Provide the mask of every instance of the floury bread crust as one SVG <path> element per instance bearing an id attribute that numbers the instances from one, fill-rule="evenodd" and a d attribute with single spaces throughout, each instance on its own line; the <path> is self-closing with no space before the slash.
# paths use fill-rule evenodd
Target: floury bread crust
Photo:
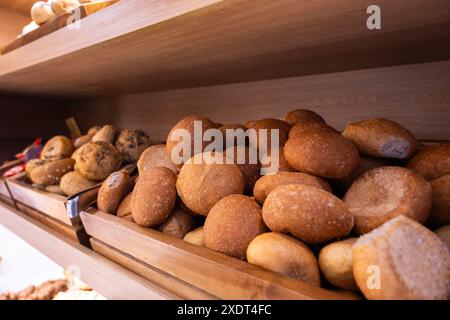
<path id="1" fill-rule="evenodd" d="M 321 123 L 325 124 L 325 121 L 320 115 L 313 111 L 305 109 L 296 109 L 298 110 L 293 110 L 286 113 L 284 120 L 292 126 L 293 126 L 299 123 Z"/>
<path id="2" fill-rule="evenodd" d="M 74 160 L 69 158 L 55 161 L 39 166 L 33 169 L 30 173 L 30 178 L 35 184 L 40 185 L 48 186 L 49 185 L 55 185 L 60 183 L 62 177 L 67 173 L 73 170 L 75 162 Z"/>
<path id="3" fill-rule="evenodd" d="M 127 171 L 119 171 L 111 174 L 102 184 L 99 190 L 97 203 L 99 210 L 108 213 L 115 215 L 122 201 L 127 194 L 132 190 L 133 184 L 133 180 Z"/>

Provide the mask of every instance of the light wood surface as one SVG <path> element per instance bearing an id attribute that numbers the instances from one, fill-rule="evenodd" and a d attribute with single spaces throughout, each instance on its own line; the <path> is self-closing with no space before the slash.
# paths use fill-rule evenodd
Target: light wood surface
<path id="1" fill-rule="evenodd" d="M 295 1 L 289 0 L 188 0 L 137 0 L 120 2 L 83 20 L 79 30 L 62 29 L 0 58 L 0 89 L 24 92 L 70 95 L 91 95 L 133 92 L 143 92 L 294 76 L 450 59 L 450 14 L 447 0 L 380 0 L 376 3 L 382 8 L 382 29 L 373 31 L 366 28 L 367 6 L 372 3 L 364 1 L 342 0 Z"/>
<path id="2" fill-rule="evenodd" d="M 184 281 L 221 299 L 339 299 L 355 299 L 355 295 L 348 293 L 339 293 L 311 286 L 297 280 L 260 268 L 239 260 L 206 249 L 163 234 L 157 231 L 140 227 L 133 223 L 115 216 L 100 212 L 93 213 L 81 212 L 82 222 L 88 234 L 118 250 L 124 252 L 137 259 Z"/>
<path id="3" fill-rule="evenodd" d="M 110 299 L 132 299 L 143 300 L 178 299 L 178 297 L 157 286 L 103 257 L 96 253 L 57 233 L 41 223 L 35 221 L 14 209 L 4 204 L 0 203 L 0 223 L 64 268 L 71 266 L 77 266 L 81 269 L 80 279 L 94 288 L 101 294 Z"/>

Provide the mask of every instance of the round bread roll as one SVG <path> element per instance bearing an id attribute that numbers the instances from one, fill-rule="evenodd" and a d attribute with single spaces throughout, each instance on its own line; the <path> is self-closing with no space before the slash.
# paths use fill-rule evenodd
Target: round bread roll
<path id="1" fill-rule="evenodd" d="M 97 202 L 98 208 L 101 211 L 115 215 L 119 206 L 124 198 L 131 190 L 133 186 L 133 180 L 130 176 L 128 172 L 123 170 L 124 171 L 115 172 L 110 175 L 103 183 L 99 190 Z"/>
<path id="2" fill-rule="evenodd" d="M 190 214 L 178 208 L 171 213 L 167 219 L 158 229 L 165 234 L 172 236 L 179 239 L 183 239 L 189 231 L 191 231 L 195 225 L 195 218 Z"/>
<path id="3" fill-rule="evenodd" d="M 268 175 L 264 176 L 258 180 L 255 186 L 253 191 L 255 199 L 261 204 L 263 204 L 269 194 L 275 189 L 279 186 L 289 184 L 298 184 L 307 185 L 319 188 L 331 193 L 331 189 L 327 181 L 325 180 L 308 174 L 296 172 L 281 172 L 274 175 Z"/>
<path id="4" fill-rule="evenodd" d="M 415 154 L 418 144 L 411 132 L 397 123 L 393 121 L 385 119 L 370 119 L 348 124 L 342 135 L 354 143 L 360 152 L 367 155 L 383 158 L 404 159 L 409 159 Z"/>
<path id="5" fill-rule="evenodd" d="M 276 174 L 280 172 L 295 172 L 295 169 L 294 169 L 290 166 L 286 160 L 284 153 L 284 147 L 280 147 L 278 151 L 278 164 L 276 163 L 272 163 L 276 160 L 276 156 L 275 153 L 271 150 L 270 154 L 264 155 L 261 160 L 261 168 L 264 168 L 264 173 L 265 175 L 269 175 Z M 273 152 L 273 157 L 272 155 Z"/>
<path id="6" fill-rule="evenodd" d="M 335 133 L 323 131 L 310 131 L 300 135 L 295 136 L 289 139 L 284 148 L 284 154 L 289 165 L 299 171 L 322 177 L 339 179 L 350 176 L 357 168 L 359 161 L 359 154 L 355 146 L 340 135 Z"/>
<path id="7" fill-rule="evenodd" d="M 297 109 L 299 110 L 294 110 L 290 111 L 285 115 L 285 119 L 284 120 L 292 126 L 293 126 L 299 123 L 321 123 L 325 124 L 325 121 L 320 115 L 313 111 L 304 109 Z"/>
<path id="8" fill-rule="evenodd" d="M 254 130 L 256 133 L 256 135 L 250 135 L 249 144 L 254 148 L 258 150 L 263 150 L 269 153 L 274 146 L 272 144 L 272 133 L 275 133 L 278 129 L 279 142 L 277 147 L 283 147 L 287 141 L 290 128 L 290 126 L 287 122 L 277 119 L 270 119 L 263 119 L 249 124 L 248 128 Z M 266 130 L 267 134 L 264 138 L 260 139 L 260 130 Z"/>
<path id="9" fill-rule="evenodd" d="M 66 195 L 63 191 L 59 185 L 48 185 L 50 186 L 46 186 L 45 190 L 48 192 L 55 194 L 61 195 L 64 196 Z"/>
<path id="10" fill-rule="evenodd" d="M 98 126 L 93 126 L 95 127 L 91 127 L 88 131 L 87 134 L 92 138 L 94 136 L 100 131 L 102 127 Z"/>
<path id="11" fill-rule="evenodd" d="M 435 233 L 440 239 L 447 247 L 450 251 L 450 225 L 445 225 L 447 226 L 444 226 L 435 231 Z"/>
<path id="12" fill-rule="evenodd" d="M 249 197 L 241 195 L 234 194 L 225 197 L 216 203 L 207 216 L 204 227 L 204 246 L 208 248 L 239 259 L 245 259 L 247 249 L 251 241 L 257 236 L 266 230 L 262 217 L 261 209 L 257 203 Z"/>
<path id="13" fill-rule="evenodd" d="M 140 176 L 133 191 L 132 202 L 132 213 L 133 219 L 138 225 L 151 228 L 158 226 L 164 222 L 173 210 L 176 202 L 176 190 L 175 186 L 177 178 L 175 174 L 169 169 L 162 167 L 157 167 L 150 170 L 145 174 Z"/>
<path id="14" fill-rule="evenodd" d="M 330 193 L 318 188 L 312 186 L 297 184 L 280 185 L 270 193 L 264 203 L 263 210 L 263 215 L 264 221 L 271 231 L 285 233 L 289 233 L 303 241 L 312 244 L 318 244 L 348 235 L 353 227 L 353 217 L 344 203 L 339 199 Z"/>
<path id="15" fill-rule="evenodd" d="M 202 138 L 205 132 L 209 129 L 216 129 L 216 124 L 209 119 L 205 117 L 192 116 L 188 116 L 180 121 L 171 129 L 167 138 L 166 147 L 168 156 L 175 165 L 180 169 L 186 161 L 192 157 L 196 154 L 196 150 L 194 148 L 194 141 L 195 137 L 199 135 Z M 183 145 L 183 137 L 177 137 L 176 134 L 182 132 L 182 130 L 186 130 L 190 137 L 190 154 L 184 154 L 183 150 L 178 148 Z M 202 139 L 202 145 L 200 150 L 197 151 L 203 152 L 206 147 L 211 143 Z M 199 129 L 198 132 L 195 132 L 195 124 L 197 123 Z M 177 159 L 178 155 L 182 159 Z"/>
<path id="16" fill-rule="evenodd" d="M 206 152 L 199 154 L 188 160 L 181 170 L 177 182 L 177 190 L 181 199 L 186 206 L 195 213 L 203 216 L 207 216 L 212 207 L 221 199 L 230 194 L 243 194 L 245 183 L 244 178 L 238 166 L 234 164 L 225 164 L 227 159 L 223 153 L 217 153 Z M 217 157 L 217 159 L 222 159 L 222 164 L 212 163 L 213 157 Z"/>
<path id="17" fill-rule="evenodd" d="M 121 202 L 117 210 L 117 211 L 116 215 L 119 217 L 124 217 L 128 216 L 132 214 L 132 209 L 131 205 L 132 201 L 132 196 L 133 192 L 130 192 Z"/>
<path id="18" fill-rule="evenodd" d="M 28 161 L 25 167 L 25 171 L 26 171 L 29 176 L 31 172 L 31 171 L 36 168 L 43 165 L 47 164 L 51 161 L 48 160 L 38 159 L 35 159 Z"/>
<path id="19" fill-rule="evenodd" d="M 226 150 L 227 156 L 232 156 L 235 164 L 239 167 L 244 178 L 245 184 L 244 190 L 245 194 L 250 195 L 253 193 L 253 189 L 256 182 L 260 178 L 261 174 L 261 168 L 260 164 L 258 160 L 258 151 L 250 147 L 240 146 L 236 146 L 238 147 L 233 147 Z"/>
<path id="20" fill-rule="evenodd" d="M 56 15 L 49 4 L 44 1 L 39 1 L 35 2 L 31 9 L 31 16 L 33 20 L 36 24 L 41 25 L 50 20 L 56 17 Z"/>
<path id="21" fill-rule="evenodd" d="M 260 266 L 264 268 L 302 281 L 311 285 L 320 287 L 320 274 L 317 259 L 309 248 L 301 242 L 289 236 L 274 232 L 260 234 L 249 245 L 247 251 L 247 259 L 249 263 Z"/>
<path id="22" fill-rule="evenodd" d="M 49 0 L 48 2 L 50 6 L 51 4 L 52 10 L 57 14 L 55 15 L 61 16 L 67 13 L 72 13 L 73 11 L 81 6 L 80 2 L 77 0 Z"/>
<path id="23" fill-rule="evenodd" d="M 60 187 L 66 196 L 71 196 L 80 192 L 88 189 L 96 185 L 97 182 L 84 178 L 78 171 L 73 171 L 66 174 L 61 178 Z"/>
<path id="24" fill-rule="evenodd" d="M 198 246 L 203 246 L 204 233 L 204 229 L 203 226 L 202 226 L 186 234 L 184 238 L 182 239 L 185 241 Z"/>
<path id="25" fill-rule="evenodd" d="M 445 144 L 439 144 L 431 146 L 418 153 L 408 164 L 409 168 L 417 172 L 421 175 L 428 180 L 433 180 L 439 178 L 444 175 L 450 174 L 450 142 Z"/>
<path id="26" fill-rule="evenodd" d="M 78 148 L 90 142 L 91 142 L 92 137 L 87 134 L 76 139 L 74 143 L 74 147 L 77 148 Z"/>
<path id="27" fill-rule="evenodd" d="M 53 161 L 69 158 L 72 154 L 74 150 L 72 143 L 70 139 L 64 136 L 55 136 L 48 141 L 45 145 L 42 151 L 41 156 L 42 159 Z"/>
<path id="28" fill-rule="evenodd" d="M 115 127 L 111 125 L 104 125 L 92 138 L 92 142 L 103 142 L 108 143 L 113 145 L 116 137 L 117 131 Z"/>
<path id="29" fill-rule="evenodd" d="M 139 173 L 141 175 L 145 174 L 146 172 L 155 167 L 166 167 L 172 171 L 176 174 L 178 174 L 178 169 L 171 161 L 167 154 L 166 149 L 166 145 L 161 144 L 159 145 L 155 145 L 148 148 L 143 152 L 137 164 Z"/>
<path id="30" fill-rule="evenodd" d="M 38 185 L 54 185 L 59 184 L 62 177 L 67 173 L 74 170 L 73 169 L 75 161 L 69 158 L 55 161 L 39 166 L 33 169 L 30 173 L 30 178 L 32 182 Z"/>
<path id="31" fill-rule="evenodd" d="M 131 131 L 126 129 L 119 134 L 115 144 L 116 147 L 122 155 L 125 161 L 130 163 L 137 162 L 144 151 L 150 146 L 151 142 L 149 136 L 144 132 L 139 130 L 135 131 Z"/>
<path id="32" fill-rule="evenodd" d="M 357 291 L 358 289 L 353 274 L 352 246 L 358 240 L 355 238 L 350 238 L 345 240 L 332 243 L 326 246 L 320 251 L 319 258 L 319 263 L 320 269 L 327 280 L 329 282 L 333 285 L 339 288 L 350 291 Z"/>
<path id="33" fill-rule="evenodd" d="M 226 124 L 219 127 L 219 129 L 222 133 L 224 138 L 224 149 L 227 149 L 236 146 L 248 146 L 248 139 L 245 135 L 245 134 L 248 129 L 248 128 L 242 125 L 238 124 Z M 227 139 L 227 131 L 232 134 L 233 139 Z M 238 130 L 242 130 L 243 131 L 238 131 Z"/>
<path id="34" fill-rule="evenodd" d="M 421 223 L 425 222 L 430 212 L 432 201 L 432 193 L 430 184 L 419 175 L 409 169 L 398 167 L 380 167 L 367 172 L 358 178 L 346 193 L 344 201 L 355 218 L 355 231 L 360 234 L 364 234 L 380 226 L 387 221 L 399 215 L 404 215 Z"/>
<path id="35" fill-rule="evenodd" d="M 440 226 L 450 224 L 450 173 L 437 179 L 431 182 L 432 192 L 433 196 L 432 207 L 429 218 L 429 223 L 436 226 Z"/>
<path id="36" fill-rule="evenodd" d="M 110 144 L 105 142 L 98 141 L 96 142 L 91 142 L 83 146 L 77 151 L 76 160 L 77 169 L 85 178 L 96 181 L 101 181 L 105 179 L 113 172 L 117 171 L 120 167 L 122 163 L 122 157 L 116 148 Z"/>
<path id="37" fill-rule="evenodd" d="M 390 220 L 380 227 L 361 237 L 353 246 L 353 267 L 356 283 L 366 298 L 376 300 L 401 300 L 405 299 L 412 300 L 446 299 L 448 287 L 450 286 L 450 256 L 449 251 L 439 238 L 432 232 L 418 223 L 404 216 L 399 216 Z"/>
<path id="38" fill-rule="evenodd" d="M 289 138 L 304 134 L 304 133 L 312 131 L 322 131 L 336 133 L 340 134 L 337 130 L 326 124 L 321 122 L 307 122 L 303 123 L 299 123 L 293 126 L 289 132 Z"/>

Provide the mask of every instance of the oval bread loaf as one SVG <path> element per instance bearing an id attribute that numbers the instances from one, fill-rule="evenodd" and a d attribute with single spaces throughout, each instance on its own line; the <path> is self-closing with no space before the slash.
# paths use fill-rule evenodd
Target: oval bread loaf
<path id="1" fill-rule="evenodd" d="M 98 195 L 97 203 L 99 210 L 108 213 L 115 215 L 117 212 L 119 206 L 124 198 L 131 190 L 133 186 L 133 180 L 127 171 L 119 171 L 111 174 L 102 184 L 99 190 Z"/>
<path id="2" fill-rule="evenodd" d="M 53 161 L 69 158 L 72 154 L 74 150 L 72 142 L 70 139 L 64 136 L 55 136 L 48 141 L 45 145 L 43 149 L 41 154 L 41 158 L 46 160 Z"/>
<path id="3" fill-rule="evenodd" d="M 99 130 L 95 134 L 92 138 L 92 142 L 103 142 L 111 144 L 114 144 L 115 139 L 117 132 L 116 128 L 114 126 L 110 125 L 105 125 Z"/>
<path id="4" fill-rule="evenodd" d="M 64 159 L 51 162 L 35 168 L 30 172 L 30 178 L 32 182 L 38 185 L 54 185 L 59 184 L 62 177 L 67 173 L 73 170 L 75 162 L 74 160 L 69 158 L 70 159 Z"/>
<path id="5" fill-rule="evenodd" d="M 240 146 L 230 148 L 225 151 L 227 156 L 233 158 L 235 163 L 241 171 L 244 178 L 245 183 L 244 192 L 249 195 L 252 194 L 255 183 L 260 178 L 261 174 L 261 166 L 258 160 L 258 154 L 257 150 L 251 147 Z"/>
<path id="6" fill-rule="evenodd" d="M 195 218 L 188 213 L 178 208 L 176 208 L 169 216 L 165 222 L 158 229 L 163 233 L 174 237 L 179 239 L 183 239 L 189 231 L 191 231 L 195 225 Z"/>
<path id="7" fill-rule="evenodd" d="M 277 119 L 268 118 L 256 121 L 247 126 L 248 128 L 254 130 L 255 135 L 250 135 L 249 140 L 250 146 L 260 151 L 261 153 L 261 150 L 270 154 L 271 150 L 274 146 L 272 142 L 272 134 L 278 134 L 278 145 L 275 147 L 283 147 L 287 141 L 290 128 L 290 126 L 287 122 Z M 267 135 L 261 135 L 261 130 L 266 130 Z"/>
<path id="8" fill-rule="evenodd" d="M 301 109 L 296 109 L 298 110 L 293 110 L 286 113 L 284 120 L 292 126 L 293 126 L 299 123 L 325 123 L 325 121 L 320 115 L 315 112 L 311 110 Z"/>
<path id="9" fill-rule="evenodd" d="M 98 183 L 96 182 L 85 178 L 77 171 L 73 171 L 64 175 L 61 179 L 60 186 L 62 190 L 66 196 L 71 196 L 94 186 Z"/>
<path id="10" fill-rule="evenodd" d="M 433 180 L 441 177 L 444 175 L 450 174 L 450 142 L 445 144 L 439 144 L 427 147 L 416 155 L 408 164 L 408 168 L 409 168 L 417 172 L 421 175 L 428 180 Z"/>
<path id="11" fill-rule="evenodd" d="M 264 170 L 263 174 L 266 175 L 276 174 L 280 172 L 295 172 L 295 170 L 290 166 L 286 160 L 284 153 L 284 147 L 280 147 L 278 151 L 278 155 L 276 155 L 276 152 L 272 152 L 269 154 L 264 155 L 261 159 L 261 166 Z"/>
<path id="12" fill-rule="evenodd" d="M 450 174 L 448 174 L 432 181 L 431 183 L 433 198 L 433 202 L 432 207 L 428 221 L 435 226 L 440 226 L 450 224 Z"/>
<path id="13" fill-rule="evenodd" d="M 315 131 L 323 131 L 328 132 L 335 133 L 339 134 L 339 132 L 330 126 L 324 123 L 320 122 L 307 122 L 305 123 L 299 123 L 292 127 L 290 131 L 289 132 L 289 138 L 296 137 L 294 136 L 305 134 L 306 132 Z"/>
<path id="14" fill-rule="evenodd" d="M 144 174 L 152 168 L 157 167 L 166 167 L 172 171 L 176 174 L 178 174 L 178 169 L 171 161 L 167 154 L 166 149 L 166 145 L 161 144 L 159 145 L 155 145 L 148 148 L 143 152 L 137 164 L 138 168 L 139 174 Z"/>

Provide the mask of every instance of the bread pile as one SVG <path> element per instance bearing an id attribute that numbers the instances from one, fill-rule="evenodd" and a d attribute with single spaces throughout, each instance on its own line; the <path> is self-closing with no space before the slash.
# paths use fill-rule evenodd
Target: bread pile
<path id="1" fill-rule="evenodd" d="M 424 146 L 417 141 L 410 131 L 395 122 L 384 119 L 370 119 L 348 124 L 342 134 L 333 128 L 319 115 L 309 110 L 295 110 L 287 113 L 284 120 L 270 119 L 250 121 L 245 124 L 218 124 L 204 117 L 192 116 L 184 118 L 171 129 L 166 145 L 151 146 L 144 151 L 138 162 L 139 177 L 133 187 L 133 179 L 123 172 L 113 173 L 103 184 L 98 200 L 99 209 L 123 217 L 144 227 L 154 228 L 185 241 L 228 255 L 305 282 L 313 286 L 331 287 L 362 293 L 367 299 L 447 299 L 450 288 L 449 226 L 450 222 L 450 144 Z M 206 144 L 188 146 L 193 152 L 190 156 L 180 153 L 183 163 L 172 163 L 172 157 L 179 141 L 173 134 L 178 128 L 193 133 L 195 121 L 202 121 L 201 132 L 216 128 L 222 131 L 231 128 L 278 131 L 278 150 L 266 144 L 265 154 L 269 156 L 279 150 L 279 166 L 269 175 L 261 176 L 257 169 L 269 165 L 267 161 L 239 164 L 232 160 L 216 164 L 212 159 L 230 160 L 226 150 L 209 150 Z M 236 141 L 234 148 L 262 148 L 260 143 L 261 136 L 257 135 L 240 143 Z"/>

